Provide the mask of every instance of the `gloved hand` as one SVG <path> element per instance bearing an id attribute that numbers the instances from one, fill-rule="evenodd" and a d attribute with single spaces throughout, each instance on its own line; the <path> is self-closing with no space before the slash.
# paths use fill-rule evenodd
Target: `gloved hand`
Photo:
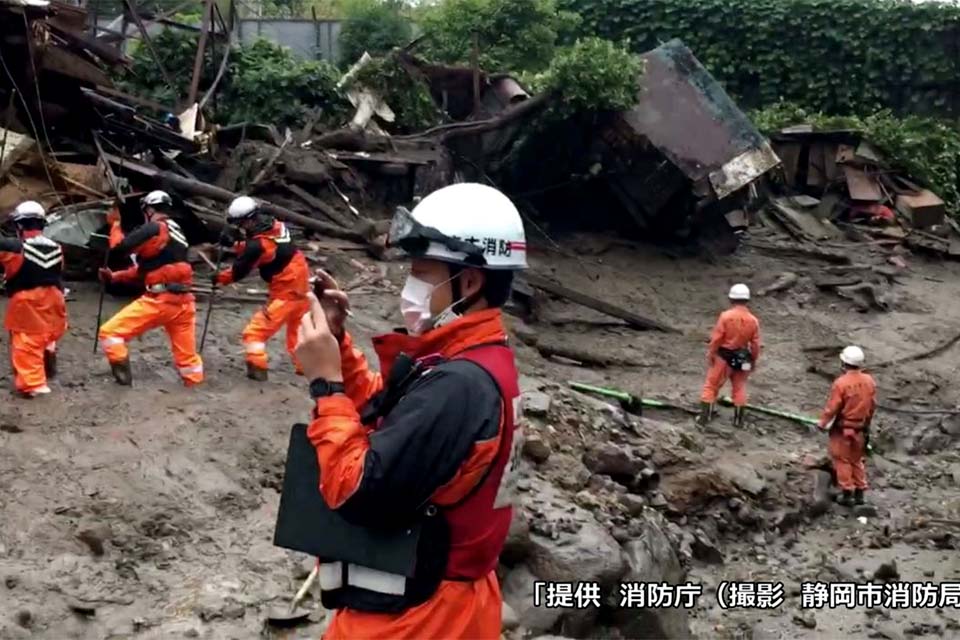
<path id="1" fill-rule="evenodd" d="M 113 276 L 113 272 L 108 268 L 100 268 L 98 271 L 98 275 L 101 282 L 108 283 L 112 282 Z"/>

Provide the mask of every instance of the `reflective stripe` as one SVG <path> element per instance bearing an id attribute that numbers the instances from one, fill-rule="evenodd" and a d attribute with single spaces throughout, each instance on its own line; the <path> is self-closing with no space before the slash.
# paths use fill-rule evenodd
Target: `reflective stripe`
<path id="1" fill-rule="evenodd" d="M 182 367 L 178 369 L 181 375 L 196 374 L 203 374 L 203 365 L 195 365 L 197 366 Z"/>
<path id="2" fill-rule="evenodd" d="M 121 337 L 109 336 L 111 337 L 106 337 L 101 340 L 101 345 L 104 347 L 114 346 L 117 345 L 124 344 L 125 340 Z"/>
<path id="3" fill-rule="evenodd" d="M 170 219 L 166 221 L 169 235 L 173 240 L 186 247 L 189 246 L 185 237 L 178 224 Z"/>
<path id="4" fill-rule="evenodd" d="M 399 574 L 393 574 L 353 564 L 347 564 L 347 585 L 363 589 L 391 595 L 403 595 L 406 587 L 406 577 Z M 318 579 L 322 590 L 326 591 L 335 590 L 343 587 L 343 562 L 332 562 L 320 564 Z"/>
<path id="5" fill-rule="evenodd" d="M 350 564 L 347 575 L 349 585 L 368 590 L 393 595 L 403 595 L 405 591 L 406 579 L 403 575 L 389 573 L 369 568 Z"/>
<path id="6" fill-rule="evenodd" d="M 342 562 L 333 562 L 331 563 L 321 563 L 319 566 L 318 578 L 321 590 L 328 591 L 338 589 L 343 586 L 342 577 Z"/>
<path id="7" fill-rule="evenodd" d="M 264 353 L 266 350 L 266 344 L 263 342 L 250 342 L 246 344 L 246 353 L 251 354 L 255 354 Z"/>
<path id="8" fill-rule="evenodd" d="M 49 394 L 52 392 L 49 386 L 45 385 L 28 391 L 24 392 L 32 396 Z"/>
<path id="9" fill-rule="evenodd" d="M 49 240 L 50 244 L 42 243 L 31 243 L 27 243 L 23 244 L 23 255 L 24 259 L 33 263 L 44 269 L 49 269 L 60 264 L 62 257 L 62 251 L 59 245 Z M 47 251 L 40 250 L 37 245 L 47 247 Z"/>

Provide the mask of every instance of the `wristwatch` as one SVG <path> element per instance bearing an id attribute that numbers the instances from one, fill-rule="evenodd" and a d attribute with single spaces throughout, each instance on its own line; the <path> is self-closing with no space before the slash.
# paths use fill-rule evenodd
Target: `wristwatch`
<path id="1" fill-rule="evenodd" d="M 317 399 L 345 392 L 345 388 L 343 382 L 331 382 L 321 378 L 316 378 L 311 382 L 309 387 L 311 398 Z"/>

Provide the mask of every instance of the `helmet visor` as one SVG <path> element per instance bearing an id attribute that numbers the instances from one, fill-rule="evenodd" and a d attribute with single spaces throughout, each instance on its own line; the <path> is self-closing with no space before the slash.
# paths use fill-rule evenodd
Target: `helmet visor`
<path id="1" fill-rule="evenodd" d="M 465 253 L 468 261 L 482 265 L 486 263 L 482 248 L 473 243 L 449 236 L 432 227 L 423 225 L 416 221 L 408 210 L 399 206 L 392 220 L 388 236 L 388 246 L 397 247 L 412 255 L 422 255 L 426 253 L 432 241 L 442 245 L 451 251 Z"/>

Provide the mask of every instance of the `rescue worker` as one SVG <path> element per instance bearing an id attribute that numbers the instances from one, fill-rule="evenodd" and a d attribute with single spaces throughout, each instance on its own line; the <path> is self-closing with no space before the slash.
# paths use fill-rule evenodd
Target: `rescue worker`
<path id="1" fill-rule="evenodd" d="M 187 261 L 188 243 L 178 224 L 169 218 L 173 205 L 171 197 L 163 191 L 151 191 L 140 201 L 146 222 L 127 235 L 117 247 L 119 253 L 130 253 L 137 258 L 133 267 L 115 272 L 106 268 L 100 269 L 100 277 L 106 282 L 135 282 L 142 277 L 146 291 L 143 295 L 122 309 L 100 328 L 99 338 L 117 383 L 128 386 L 132 381 L 127 342 L 153 328 L 163 327 L 169 336 L 175 364 L 185 385 L 192 386 L 203 382 L 203 363 L 196 350 L 195 329 L 196 305 L 192 291 L 193 268 Z"/>
<path id="2" fill-rule="evenodd" d="M 108 245 L 111 250 L 117 248 L 124 238 L 124 235 L 121 224 L 121 216 L 118 206 L 114 206 L 107 216 L 107 221 L 110 226 L 108 241 Z"/>
<path id="3" fill-rule="evenodd" d="M 736 284 L 731 287 L 728 296 L 732 307 L 721 313 L 712 332 L 707 353 L 708 370 L 701 397 L 701 411 L 697 421 L 702 427 L 712 418 L 713 408 L 719 392 L 727 380 L 731 382 L 734 407 L 734 427 L 743 427 L 747 399 L 746 382 L 751 371 L 755 369 L 761 350 L 759 321 L 747 307 L 751 292 L 746 284 Z"/>
<path id="4" fill-rule="evenodd" d="M 266 381 L 268 377 L 267 341 L 286 325 L 286 348 L 294 362 L 296 373 L 303 374 L 295 355 L 298 329 L 302 318 L 309 308 L 308 300 L 310 273 L 305 257 L 292 241 L 289 231 L 284 224 L 263 211 L 255 200 L 247 196 L 239 196 L 230 204 L 227 214 L 228 222 L 239 227 L 247 239 L 236 244 L 237 257 L 232 267 L 214 275 L 214 285 L 225 285 L 242 280 L 253 268 L 258 268 L 262 279 L 268 283 L 268 302 L 257 311 L 243 331 L 242 338 L 246 352 L 247 376 L 253 380 Z"/>
<path id="5" fill-rule="evenodd" d="M 524 229 L 517 209 L 505 195 L 486 185 L 464 183 L 445 187 L 428 195 L 411 212 L 399 208 L 388 236 L 390 245 L 402 248 L 413 258 L 400 303 L 406 329 L 373 339 L 382 373 L 372 372 L 343 325 L 348 299 L 328 276 L 322 273 L 323 303 L 311 295 L 312 308 L 302 321 L 297 352 L 316 403 L 307 434 L 316 450 L 322 474 L 320 490 L 326 503 L 350 522 L 378 531 L 378 538 L 403 536 L 409 522 L 422 523 L 420 542 L 402 561 L 414 567 L 411 578 L 372 566 L 361 566 L 336 555 L 320 556 L 319 576 L 324 606 L 337 610 L 323 638 L 461 638 L 497 640 L 500 636 L 502 599 L 495 570 L 511 522 L 514 470 L 522 440 L 514 427 L 520 419 L 518 376 L 500 308 L 508 299 L 514 271 L 527 268 Z M 316 532 L 326 541 L 350 532 Z"/>
<path id="6" fill-rule="evenodd" d="M 844 373 L 834 381 L 829 399 L 819 422 L 819 429 L 829 432 L 829 452 L 833 462 L 837 484 L 843 492 L 838 499 L 839 503 L 846 506 L 860 505 L 864 503 L 864 491 L 868 488 L 864 461 L 868 439 L 868 432 L 876 407 L 876 385 L 872 376 L 862 370 L 865 362 L 865 354 L 859 346 L 848 346 L 839 354 Z"/>
<path id="7" fill-rule="evenodd" d="M 60 244 L 42 235 L 46 220 L 45 209 L 36 201 L 26 201 L 17 206 L 11 216 L 16 229 L 17 238 L 0 238 L 0 262 L 5 280 L 5 289 L 10 298 L 4 324 L 10 334 L 12 363 L 15 374 L 15 390 L 21 397 L 30 398 L 51 393 L 47 380 L 56 376 L 56 345 L 67 329 L 67 315 L 62 283 L 63 254 Z"/>

